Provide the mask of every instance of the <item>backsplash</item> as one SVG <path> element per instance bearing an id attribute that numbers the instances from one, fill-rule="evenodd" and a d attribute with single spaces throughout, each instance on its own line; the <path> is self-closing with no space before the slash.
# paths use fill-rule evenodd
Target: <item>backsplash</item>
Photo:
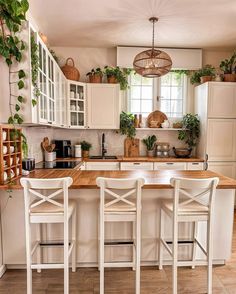
<path id="1" fill-rule="evenodd" d="M 71 140 L 72 145 L 78 144 L 81 141 L 86 140 L 92 144 L 92 148 L 90 152 L 91 155 L 101 155 L 101 141 L 102 133 L 104 133 L 106 138 L 106 144 L 108 155 L 124 155 L 124 142 L 125 136 L 121 135 L 114 130 L 77 130 L 59 129 L 35 127 L 29 127 L 22 129 L 27 137 L 29 146 L 29 157 L 35 157 L 36 162 L 43 161 L 43 155 L 42 150 L 40 145 L 43 139 L 46 135 L 50 140 L 56 139 L 60 139 Z M 144 131 L 138 130 L 135 136 L 141 140 L 149 135 L 156 134 L 158 142 L 166 142 L 170 143 L 171 149 L 173 146 L 177 147 L 181 147 L 185 145 L 177 139 L 178 135 L 178 131 L 151 131 Z M 146 149 L 143 143 L 140 141 L 140 155 L 145 157 L 146 153 Z"/>

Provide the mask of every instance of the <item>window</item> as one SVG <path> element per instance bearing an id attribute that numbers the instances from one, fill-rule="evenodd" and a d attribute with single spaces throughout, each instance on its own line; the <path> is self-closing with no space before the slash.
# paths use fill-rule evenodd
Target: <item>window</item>
<path id="1" fill-rule="evenodd" d="M 144 78 L 139 75 L 132 72 L 130 76 L 130 80 L 129 101 L 129 111 L 134 114 L 141 114 L 145 117 L 151 112 L 153 111 L 153 79 L 148 78 Z"/>
<path id="2" fill-rule="evenodd" d="M 171 72 L 158 79 L 144 78 L 137 74 L 133 73 L 130 76 L 130 86 L 128 104 L 128 109 L 130 113 L 137 114 L 141 114 L 145 117 L 147 117 L 149 113 L 156 109 L 157 109 L 165 113 L 169 118 L 174 117 L 182 117 L 184 113 L 184 109 L 186 92 L 186 79 L 185 75 L 179 73 Z M 159 99 L 153 99 L 159 96 Z"/>
<path id="3" fill-rule="evenodd" d="M 185 85 L 185 76 L 186 75 L 173 72 L 171 72 L 160 78 L 160 110 L 165 113 L 168 117 L 183 117 L 184 107 Z"/>

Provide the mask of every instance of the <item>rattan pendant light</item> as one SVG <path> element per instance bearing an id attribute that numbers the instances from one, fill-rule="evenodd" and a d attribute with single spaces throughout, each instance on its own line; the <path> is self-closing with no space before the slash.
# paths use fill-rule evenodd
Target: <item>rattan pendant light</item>
<path id="1" fill-rule="evenodd" d="M 169 55 L 163 51 L 154 49 L 154 28 L 155 24 L 158 20 L 159 19 L 155 17 L 151 17 L 149 20 L 153 25 L 152 46 L 152 48 L 141 52 L 135 56 L 133 63 L 134 70 L 139 74 L 144 77 L 153 78 L 162 76 L 168 73 L 171 69 L 172 65 L 172 61 Z"/>

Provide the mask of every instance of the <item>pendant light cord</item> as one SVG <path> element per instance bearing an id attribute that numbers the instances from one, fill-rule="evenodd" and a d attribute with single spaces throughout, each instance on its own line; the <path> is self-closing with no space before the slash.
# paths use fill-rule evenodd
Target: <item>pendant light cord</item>
<path id="1" fill-rule="evenodd" d="M 153 19 L 153 28 L 152 41 L 152 48 L 154 51 L 154 34 L 155 30 L 154 32 L 155 21 Z"/>

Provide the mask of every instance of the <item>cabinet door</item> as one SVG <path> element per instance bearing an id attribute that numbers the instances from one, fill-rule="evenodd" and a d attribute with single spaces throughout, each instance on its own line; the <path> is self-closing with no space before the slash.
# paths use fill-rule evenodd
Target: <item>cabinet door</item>
<path id="1" fill-rule="evenodd" d="M 208 119 L 207 140 L 207 147 L 208 161 L 231 161 L 235 160 L 235 156 L 236 152 L 235 147 L 235 140 L 236 136 L 235 134 L 236 128 L 236 124 L 234 119 Z"/>
<path id="2" fill-rule="evenodd" d="M 211 118 L 236 118 L 236 85 L 233 83 L 209 83 L 209 91 L 208 112 L 208 117 Z"/>
<path id="3" fill-rule="evenodd" d="M 186 170 L 186 163 L 184 162 L 155 162 L 154 165 L 154 170 Z"/>
<path id="4" fill-rule="evenodd" d="M 153 170 L 153 163 L 149 162 L 121 162 L 120 166 L 121 168 L 121 170 Z"/>
<path id="5" fill-rule="evenodd" d="M 70 128 L 77 128 L 75 129 L 81 128 L 85 128 L 86 124 L 86 84 L 69 80 L 68 80 L 67 84 L 68 96 L 68 124 Z"/>
<path id="6" fill-rule="evenodd" d="M 119 162 L 86 162 L 86 170 L 119 170 Z"/>
<path id="7" fill-rule="evenodd" d="M 236 164 L 233 162 L 208 162 L 207 164 L 208 168 L 207 169 L 231 178 L 235 178 L 236 176 Z"/>
<path id="8" fill-rule="evenodd" d="M 203 162 L 187 162 L 187 170 L 202 170 L 204 169 L 204 165 Z"/>
<path id="9" fill-rule="evenodd" d="M 118 129 L 120 120 L 120 104 L 119 89 L 119 85 L 109 84 L 87 84 L 88 118 L 88 127 L 94 129 Z"/>

